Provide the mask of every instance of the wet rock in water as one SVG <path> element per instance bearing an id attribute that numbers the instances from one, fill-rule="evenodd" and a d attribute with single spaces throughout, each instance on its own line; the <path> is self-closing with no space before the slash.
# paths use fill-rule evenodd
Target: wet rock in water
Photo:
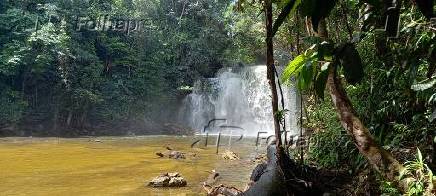
<path id="1" fill-rule="evenodd" d="M 171 173 L 166 174 L 170 177 L 180 177 L 180 174 L 178 172 L 174 172 L 172 173 Z"/>
<path id="2" fill-rule="evenodd" d="M 171 177 L 170 181 L 169 182 L 169 187 L 183 187 L 187 185 L 187 183 L 185 179 L 181 177 Z"/>
<path id="3" fill-rule="evenodd" d="M 148 186 L 157 187 L 183 187 L 187 185 L 187 181 L 182 177 L 180 175 L 178 172 L 174 172 L 172 173 L 168 173 L 158 176 L 151 180 L 148 184 Z"/>
<path id="4" fill-rule="evenodd" d="M 168 150 L 171 150 L 169 151 L 173 150 L 170 146 L 168 146 L 164 147 Z"/>
<path id="5" fill-rule="evenodd" d="M 204 184 L 203 187 L 207 192 L 207 195 L 210 196 L 236 196 L 241 195 L 244 193 L 241 191 L 234 187 L 228 187 L 222 184 L 216 187 L 212 187 L 208 185 Z"/>
<path id="6" fill-rule="evenodd" d="M 161 175 L 157 177 L 156 177 L 149 182 L 148 186 L 159 187 L 168 187 L 170 179 L 170 177 L 166 175 Z"/>
<path id="7" fill-rule="evenodd" d="M 231 151 L 227 150 L 222 154 L 222 158 L 228 160 L 239 160 L 240 158 L 237 154 Z"/>
<path id="8" fill-rule="evenodd" d="M 169 155 L 169 158 L 176 159 L 184 159 L 186 158 L 184 154 L 184 153 L 177 151 L 171 151 Z"/>
<path id="9" fill-rule="evenodd" d="M 167 157 L 171 159 L 186 159 L 185 153 L 178 151 L 168 151 L 164 153 L 158 152 L 154 153 L 161 158 L 163 157 Z"/>
<path id="10" fill-rule="evenodd" d="M 165 156 L 163 153 L 157 152 L 156 155 L 162 158 L 163 157 Z"/>

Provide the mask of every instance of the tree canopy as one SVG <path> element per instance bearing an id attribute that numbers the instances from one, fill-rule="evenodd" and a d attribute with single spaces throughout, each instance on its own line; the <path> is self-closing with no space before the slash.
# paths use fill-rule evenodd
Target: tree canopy
<path id="1" fill-rule="evenodd" d="M 36 1 L 18 0 L 3 1 L 0 7 L 0 80 L 1 95 L 0 126 L 6 135 L 31 135 L 30 131 L 22 134 L 21 130 L 34 131 L 34 135 L 76 135 L 78 131 L 90 132 L 94 130 L 107 131 L 100 134 L 124 134 L 127 126 L 138 124 L 134 129 L 141 131 L 153 130 L 148 123 L 144 124 L 142 119 L 171 119 L 181 94 L 180 87 L 192 86 L 195 80 L 202 77 L 212 77 L 217 70 L 224 66 L 236 63 L 241 59 L 254 62 L 251 52 L 237 53 L 238 48 L 243 47 L 241 43 L 233 42 L 243 32 L 228 28 L 229 24 L 235 25 L 235 29 L 244 28 L 232 21 L 230 2 L 209 0 L 195 1 L 125 0 L 97 1 L 93 0 L 87 1 L 42 0 Z M 125 22 L 142 21 L 142 28 L 136 32 L 116 31 L 116 24 L 103 30 L 96 30 L 90 27 L 94 21 L 103 19 Z M 160 105 L 168 105 L 163 111 Z M 246 39 L 253 39 L 248 36 L 242 36 Z M 245 57 L 238 55 L 246 53 Z"/>

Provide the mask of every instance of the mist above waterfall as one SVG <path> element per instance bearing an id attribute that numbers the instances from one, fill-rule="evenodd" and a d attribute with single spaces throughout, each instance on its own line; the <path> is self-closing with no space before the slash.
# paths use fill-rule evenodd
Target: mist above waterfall
<path id="1" fill-rule="evenodd" d="M 194 86 L 193 92 L 186 97 L 179 114 L 180 121 L 188 126 L 201 132 L 211 119 L 226 119 L 226 121 L 218 121 L 206 131 L 212 132 L 227 131 L 227 130 L 219 127 L 222 125 L 243 127 L 243 134 L 248 135 L 255 135 L 260 131 L 267 132 L 270 134 L 274 134 L 273 120 L 270 91 L 269 85 L 267 80 L 266 71 L 267 67 L 263 65 L 256 66 L 234 67 L 227 67 L 220 70 L 215 78 L 209 78 L 197 81 Z M 292 87 L 284 86 L 283 90 L 285 102 L 285 109 L 289 110 L 286 116 L 286 129 L 292 133 L 297 133 L 297 100 L 295 91 Z"/>

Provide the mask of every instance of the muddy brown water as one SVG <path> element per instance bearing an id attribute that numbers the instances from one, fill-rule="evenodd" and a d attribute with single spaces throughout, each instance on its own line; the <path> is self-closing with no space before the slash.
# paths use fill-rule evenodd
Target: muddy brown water
<path id="1" fill-rule="evenodd" d="M 210 170 L 215 169 L 221 174 L 221 179 L 216 183 L 230 185 L 243 189 L 255 165 L 251 160 L 259 153 L 264 153 L 265 147 L 256 149 L 254 138 L 248 139 L 232 144 L 230 149 L 241 156 L 241 160 L 235 161 L 223 160 L 220 154 L 215 154 L 214 138 L 209 138 L 212 145 L 205 148 L 203 141 L 199 142 L 195 148 L 191 148 L 190 144 L 198 138 L 177 136 L 147 136 L 143 137 L 112 137 L 61 139 L 55 138 L 0 138 L 0 195 L 121 195 L 206 195 L 201 185 L 207 178 Z M 153 188 L 146 186 L 148 181 L 161 173 L 178 171 L 188 182 L 188 186 L 181 188 Z M 175 160 L 156 157 L 155 152 L 165 152 L 167 144 L 175 150 L 187 152 L 187 160 Z M 228 149 L 226 138 L 224 136 L 220 152 Z M 195 152 L 195 157 L 191 156 Z"/>

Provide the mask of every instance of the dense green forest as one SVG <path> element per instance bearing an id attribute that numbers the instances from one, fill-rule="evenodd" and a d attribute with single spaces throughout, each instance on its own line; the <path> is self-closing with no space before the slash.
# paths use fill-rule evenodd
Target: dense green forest
<path id="1" fill-rule="evenodd" d="M 68 136 L 94 134 L 126 134 L 128 130 L 143 134 L 160 131 L 160 124 L 173 121 L 177 105 L 184 93 L 180 88 L 192 86 L 196 79 L 203 77 L 212 77 L 219 68 L 242 62 L 255 62 L 258 55 L 255 51 L 244 51 L 243 44 L 262 35 L 247 35 L 234 21 L 230 2 L 221 0 L 187 1 L 149 0 L 72 1 L 58 0 L 49 1 L 7 0 L 0 3 L 0 86 L 1 90 L 0 135 L 61 135 Z M 115 30 L 116 24 L 103 30 L 95 30 L 88 21 L 96 21 L 105 16 L 108 20 L 129 21 L 140 21 L 142 25 L 140 30 L 130 32 Z"/>
<path id="2" fill-rule="evenodd" d="M 165 133 L 161 124 L 175 122 L 178 105 L 197 79 L 213 77 L 220 68 L 244 64 L 267 64 L 271 89 L 278 154 L 285 156 L 298 155 L 305 165 L 337 172 L 351 178 L 349 182 L 340 185 L 346 195 L 385 194 L 432 195 L 436 160 L 436 41 L 435 1 L 430 0 L 338 0 L 334 1 L 312 0 L 266 0 L 262 1 L 238 0 L 110 0 L 106 1 L 44 0 L 31 1 L 21 0 L 5 0 L 0 5 L 0 136 L 46 136 L 109 135 Z M 288 110 L 279 108 L 276 79 L 283 85 L 294 85 L 302 96 L 302 125 L 309 144 L 299 150 L 292 150 L 285 139 L 280 140 L 282 118 Z M 99 20 L 102 16 L 123 21 L 141 21 L 143 25 L 139 31 L 78 29 L 83 19 Z M 286 67 L 282 75 L 274 73 L 276 65 Z"/>
<path id="3" fill-rule="evenodd" d="M 273 44 L 287 41 L 291 46 L 292 57 L 280 79 L 297 87 L 303 95 L 304 112 L 303 125 L 310 140 L 308 147 L 303 151 L 307 164 L 323 168 L 346 170 L 354 176 L 354 190 L 343 190 L 352 195 L 374 194 L 398 195 L 402 193 L 408 195 L 433 195 L 433 175 L 435 155 L 434 140 L 436 133 L 435 117 L 436 113 L 436 78 L 435 74 L 436 58 L 436 32 L 434 26 L 434 1 L 297 1 L 263 1 L 263 9 L 266 19 L 267 67 L 274 67 Z M 278 140 L 276 144 L 282 157 L 278 157 L 284 171 L 294 169 L 287 169 L 287 144 Z M 280 116 L 276 117 L 276 137 L 280 139 Z M 241 8 L 250 5 L 249 1 L 238 1 Z M 285 179 L 292 178 L 293 174 L 284 172 Z M 279 101 L 273 96 L 273 108 Z M 276 94 L 274 85 L 271 85 L 272 94 Z M 276 115 L 283 112 L 277 108 Z M 273 73 L 269 79 L 274 80 Z M 283 32 L 276 32 L 281 28 Z"/>

